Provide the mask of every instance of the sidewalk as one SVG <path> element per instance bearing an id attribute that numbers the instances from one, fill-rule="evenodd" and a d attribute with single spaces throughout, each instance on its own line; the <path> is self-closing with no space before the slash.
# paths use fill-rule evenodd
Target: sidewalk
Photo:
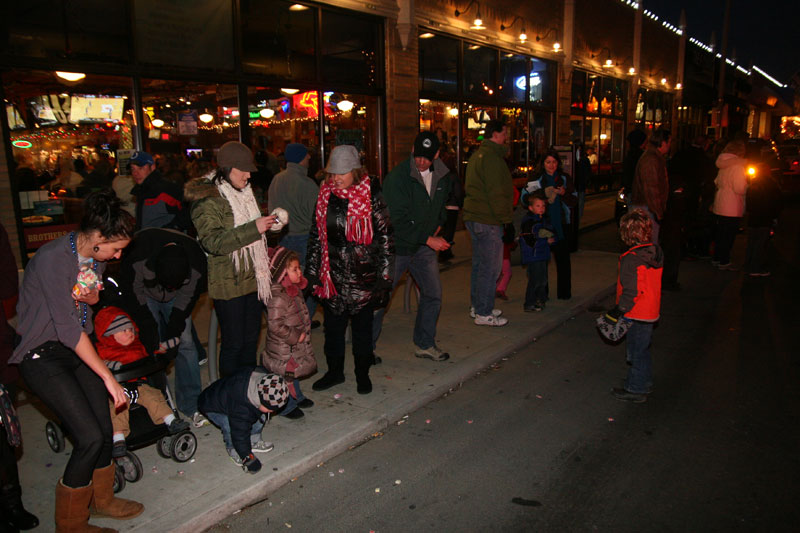
<path id="1" fill-rule="evenodd" d="M 364 397 L 356 393 L 351 354 L 346 355 L 346 383 L 323 392 L 314 392 L 309 385 L 325 371 L 322 330 L 314 330 L 313 343 L 321 373 L 305 382 L 304 391 L 315 403 L 303 419 L 293 421 L 280 417 L 273 418 L 262 433 L 265 440 L 276 443 L 273 452 L 258 455 L 265 467 L 256 475 L 249 475 L 233 465 L 225 451 L 219 431 L 211 425 L 194 430 L 199 445 L 193 461 L 180 464 L 158 456 L 153 445 L 136 451 L 144 466 L 144 476 L 138 483 L 128 483 L 120 496 L 144 502 L 145 513 L 131 521 L 93 519 L 92 524 L 128 531 L 149 532 L 171 531 L 196 533 L 205 529 L 235 511 L 267 497 L 276 488 L 355 445 L 441 395 L 508 354 L 535 340 L 598 300 L 613 293 L 617 263 L 616 254 L 584 250 L 572 255 L 573 298 L 569 301 L 551 300 L 543 313 L 523 313 L 522 304 L 526 280 L 524 269 L 515 265 L 509 290 L 510 302 L 496 301 L 510 322 L 503 328 L 476 327 L 469 317 L 470 242 L 467 232 L 457 232 L 454 264 L 442 272 L 444 301 L 438 324 L 437 343 L 452 355 L 449 361 L 440 363 L 414 358 L 411 338 L 416 308 L 414 296 L 410 315 L 403 312 L 403 286 L 398 288 L 390 308 L 377 349 L 384 363 L 371 369 L 374 391 Z M 40 531 L 53 531 L 54 487 L 66 464 L 71 445 L 59 455 L 50 451 L 44 432 L 45 418 L 21 392 L 19 412 L 23 428 L 24 453 L 19 463 L 25 506 L 41 518 Z M 210 305 L 203 299 L 196 310 L 195 319 L 202 341 L 206 341 Z M 600 223 L 605 212 L 613 217 L 613 209 L 597 209 L 598 216 L 586 217 L 582 226 Z M 551 265 L 551 294 L 555 292 L 555 268 Z M 209 374 L 204 366 L 203 377 L 206 382 Z"/>

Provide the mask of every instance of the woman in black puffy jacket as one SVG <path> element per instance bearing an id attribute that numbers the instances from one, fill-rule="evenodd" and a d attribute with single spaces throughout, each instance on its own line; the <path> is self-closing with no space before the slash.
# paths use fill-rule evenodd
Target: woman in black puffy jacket
<path id="1" fill-rule="evenodd" d="M 354 146 L 342 145 L 333 149 L 326 170 L 327 176 L 320 190 L 310 233 L 305 274 L 313 288 L 313 294 L 321 300 L 324 310 L 325 352 L 328 368 L 326 374 L 312 385 L 313 390 L 321 391 L 344 382 L 345 331 L 349 322 L 352 330 L 352 342 L 358 393 L 369 394 L 373 387 L 368 374 L 373 359 L 372 346 L 373 310 L 388 303 L 392 285 L 391 277 L 394 246 L 388 210 L 377 182 L 373 182 L 361 166 L 359 155 Z"/>

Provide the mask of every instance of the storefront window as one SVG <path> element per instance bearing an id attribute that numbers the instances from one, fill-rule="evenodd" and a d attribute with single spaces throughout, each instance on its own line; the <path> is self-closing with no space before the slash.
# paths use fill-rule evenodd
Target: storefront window
<path id="1" fill-rule="evenodd" d="M 322 32 L 320 44 L 322 81 L 374 88 L 382 86 L 382 73 L 380 49 L 381 24 L 375 19 L 358 17 L 351 13 L 333 12 L 322 10 Z"/>
<path id="2" fill-rule="evenodd" d="M 497 50 L 495 49 L 474 44 L 464 43 L 463 80 L 463 92 L 466 97 L 473 97 L 483 99 L 494 99 L 496 86 L 495 74 L 497 63 Z"/>
<path id="3" fill-rule="evenodd" d="M 297 92 L 291 95 L 285 92 L 287 88 L 282 89 L 273 87 L 248 87 L 248 116 L 256 163 L 259 170 L 255 175 L 251 175 L 251 181 L 263 190 L 267 188 L 272 178 L 281 168 L 282 155 L 288 143 L 301 143 L 307 147 L 312 156 L 309 167 L 309 175 L 313 176 L 321 166 L 320 149 L 318 91 Z M 323 99 L 329 99 L 333 93 L 325 93 Z M 332 114 L 332 110 L 326 107 L 326 112 Z"/>
<path id="4" fill-rule="evenodd" d="M 380 118 L 380 98 L 364 95 L 348 94 L 326 91 L 324 105 L 324 149 L 326 158 L 335 146 L 345 144 L 354 145 L 361 155 L 364 165 L 368 170 L 370 174 L 382 177 L 382 162 L 378 137 Z"/>
<path id="5" fill-rule="evenodd" d="M 613 115 L 622 117 L 625 115 L 628 86 L 626 81 L 616 79 L 615 82 L 615 95 Z"/>
<path id="6" fill-rule="evenodd" d="M 617 168 L 617 165 L 622 163 L 623 157 L 624 135 L 624 122 L 620 120 L 614 120 L 612 123 L 612 163 L 616 172 Z M 621 171 L 621 166 L 619 170 Z"/>
<path id="7" fill-rule="evenodd" d="M 507 142 L 510 151 L 509 155 L 509 159 L 511 166 L 512 177 L 515 181 L 523 178 L 527 181 L 528 146 L 529 148 L 528 135 L 528 112 L 520 108 L 500 108 L 500 114 L 501 120 L 505 123 L 508 129 Z"/>
<path id="8" fill-rule="evenodd" d="M 426 37 L 419 36 L 419 66 L 420 88 L 421 92 L 427 92 L 456 95 L 458 91 L 458 54 L 459 40 L 425 32 Z"/>
<path id="9" fill-rule="evenodd" d="M 527 73 L 527 60 L 525 56 L 508 53 L 501 53 L 500 62 L 500 74 L 499 95 L 501 101 L 509 103 L 524 103 L 527 89 L 526 71 Z M 532 89 L 537 89 L 541 92 L 541 79 L 531 73 L 530 78 L 530 82 Z"/>
<path id="10" fill-rule="evenodd" d="M 131 78 L 88 75 L 75 85 L 60 84 L 52 71 L 4 71 L 2 79 L 13 160 L 9 166 L 18 194 L 20 213 L 27 253 L 31 253 L 43 244 L 75 228 L 82 215 L 82 198 L 94 190 L 118 185 L 117 162 L 133 149 L 135 133 L 131 94 Z"/>
<path id="11" fill-rule="evenodd" d="M 259 2 L 247 0 L 242 2 L 241 24 L 242 32 L 242 67 L 247 72 L 293 80 L 312 80 L 316 78 L 315 42 L 315 30 L 317 9 L 292 2 L 281 0 L 267 0 Z"/>
<path id="12" fill-rule="evenodd" d="M 60 2 L 44 1 L 18 2 L 3 2 L 3 30 L 4 38 L 0 40 L 0 47 L 6 54 L 19 57 L 56 58 L 68 57 L 77 60 L 97 60 L 119 62 L 129 62 L 129 27 L 126 2 L 109 2 L 102 0 L 73 0 Z"/>
<path id="13" fill-rule="evenodd" d="M 585 101 L 586 83 L 586 72 L 574 71 L 572 78 L 571 103 L 571 109 L 577 111 L 585 111 L 586 105 Z"/>
<path id="14" fill-rule="evenodd" d="M 552 113 L 548 112 L 531 110 L 530 113 L 530 149 L 528 165 L 530 172 L 535 172 L 536 167 L 542 156 L 552 145 Z"/>
<path id="15" fill-rule="evenodd" d="M 457 102 L 435 101 L 420 98 L 420 131 L 434 131 L 439 139 L 440 143 L 440 158 L 450 170 L 457 170 L 458 134 L 458 128 L 459 114 Z"/>
<path id="16" fill-rule="evenodd" d="M 529 96 L 529 103 L 538 104 L 551 105 L 555 87 L 554 78 L 551 74 L 555 69 L 549 63 L 535 58 L 531 58 L 531 68 L 529 76 L 529 83 L 530 87 Z"/>
<path id="17" fill-rule="evenodd" d="M 193 68 L 232 71 L 234 66 L 233 43 L 233 22 L 232 3 L 215 0 L 193 0 L 189 2 L 182 0 L 135 0 L 136 53 L 138 61 L 150 64 L 183 66 Z M 124 2 L 107 2 L 102 4 L 103 8 L 110 3 L 124 5 Z"/>
<path id="18" fill-rule="evenodd" d="M 637 101 L 635 118 L 637 123 L 643 124 L 648 131 L 660 128 L 669 128 L 671 122 L 670 111 L 672 104 L 672 94 L 650 89 L 642 88 L 637 93 Z"/>
<path id="19" fill-rule="evenodd" d="M 491 107 L 477 106 L 468 104 L 463 106 L 462 105 L 463 113 L 461 120 L 462 131 L 461 152 L 462 176 L 470 156 L 477 150 L 483 140 L 483 128 L 488 121 L 497 118 L 495 107 Z"/>
<path id="20" fill-rule="evenodd" d="M 585 112 L 593 114 L 599 114 L 601 110 L 600 104 L 602 97 L 600 84 L 601 78 L 596 75 L 588 74 L 588 93 L 586 99 L 586 103 Z"/>
<path id="21" fill-rule="evenodd" d="M 144 149 L 153 155 L 161 172 L 165 177 L 181 184 L 208 171 L 216 150 L 227 141 L 239 139 L 239 121 L 238 93 L 236 85 L 153 79 L 141 79 L 141 90 L 144 113 Z"/>

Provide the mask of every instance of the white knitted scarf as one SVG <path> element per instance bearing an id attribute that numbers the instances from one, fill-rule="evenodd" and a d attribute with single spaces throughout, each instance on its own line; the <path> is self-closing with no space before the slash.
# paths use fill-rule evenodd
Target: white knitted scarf
<path id="1" fill-rule="evenodd" d="M 259 239 L 231 253 L 231 260 L 237 273 L 244 269 L 250 268 L 254 269 L 257 283 L 259 299 L 265 303 L 271 298 L 271 281 L 269 259 L 266 238 L 263 233 Z M 238 227 L 262 216 L 257 202 L 253 194 L 249 182 L 243 189 L 238 190 L 224 180 L 219 180 L 217 187 L 222 197 L 227 200 L 232 210 L 234 219 L 234 226 Z"/>

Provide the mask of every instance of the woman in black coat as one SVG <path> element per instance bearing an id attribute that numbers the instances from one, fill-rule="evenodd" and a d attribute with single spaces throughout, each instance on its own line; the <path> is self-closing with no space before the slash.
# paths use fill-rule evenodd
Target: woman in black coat
<path id="1" fill-rule="evenodd" d="M 345 331 L 349 322 L 352 330 L 352 342 L 358 393 L 367 395 L 373 388 L 368 373 L 373 359 L 372 348 L 373 310 L 388 303 L 392 285 L 391 275 L 394 247 L 388 209 L 383 199 L 377 182 L 372 182 L 362 167 L 355 146 L 341 145 L 333 150 L 326 169 L 327 177 L 321 187 L 311 228 L 306 263 L 306 274 L 315 295 L 322 301 L 324 313 L 325 351 L 328 369 L 325 375 L 311 386 L 314 390 L 321 391 L 344 382 Z"/>

